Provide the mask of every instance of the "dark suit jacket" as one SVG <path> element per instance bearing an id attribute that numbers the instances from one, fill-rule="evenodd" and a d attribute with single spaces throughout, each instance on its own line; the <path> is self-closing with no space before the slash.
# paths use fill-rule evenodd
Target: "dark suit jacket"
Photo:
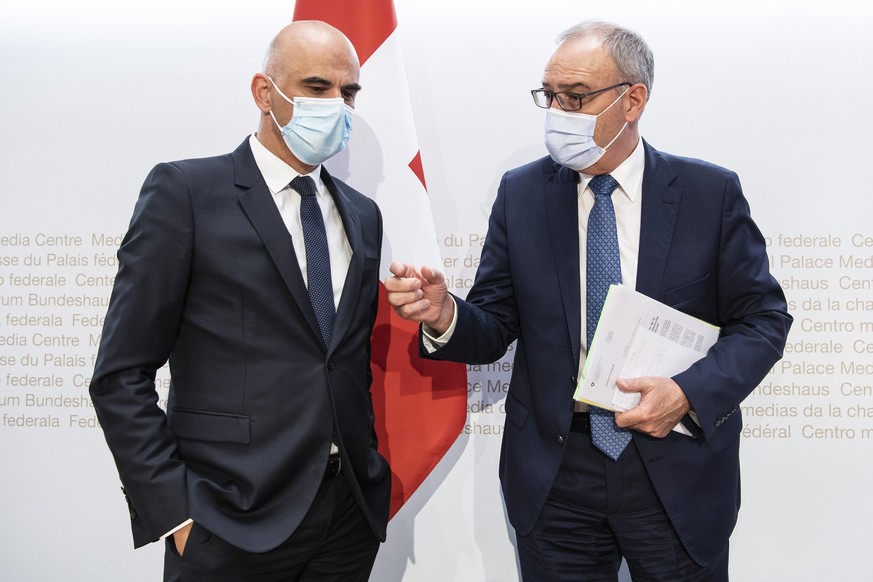
<path id="1" fill-rule="evenodd" d="M 727 539 L 734 526 L 739 505 L 739 442 L 742 423 L 738 406 L 779 359 L 791 321 L 781 289 L 769 273 L 764 239 L 752 220 L 736 174 L 704 162 L 660 153 L 646 144 L 637 291 L 722 328 L 721 337 L 705 358 L 674 378 L 686 394 L 702 425 L 695 439 L 673 433 L 659 440 L 634 432 L 634 440 L 667 513 L 688 551 L 699 563 L 707 563 Z M 430 357 L 476 363 L 491 362 L 501 357 L 510 343 L 518 338 L 506 409 L 507 418 L 499 470 L 510 521 L 521 535 L 531 532 L 558 471 L 570 427 L 580 352 L 581 320 L 577 192 L 578 174 L 544 158 L 504 174 L 493 209 L 477 275 L 466 302 L 458 300 L 458 323 L 450 342 Z"/>
<path id="2" fill-rule="evenodd" d="M 288 232 L 253 157 L 247 138 L 232 154 L 156 165 L 145 182 L 119 253 L 119 269 L 106 319 L 90 392 L 129 501 L 135 546 L 149 543 L 190 517 L 226 541 L 251 552 L 265 552 L 291 536 L 307 511 L 323 478 L 335 424 L 346 477 L 376 535 L 384 540 L 390 491 L 390 470 L 377 451 L 370 394 L 370 338 L 376 314 L 382 229 L 381 214 L 373 201 L 322 171 L 322 176 L 338 208 L 353 253 L 338 310 L 331 348 L 325 349 Z M 153 379 L 168 358 L 172 377 L 166 416 L 158 406 Z"/>

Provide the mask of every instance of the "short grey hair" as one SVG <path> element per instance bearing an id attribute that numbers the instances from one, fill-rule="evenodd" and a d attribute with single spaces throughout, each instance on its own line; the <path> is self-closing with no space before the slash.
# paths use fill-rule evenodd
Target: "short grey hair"
<path id="1" fill-rule="evenodd" d="M 556 44 L 560 44 L 565 41 L 592 37 L 599 39 L 616 66 L 622 78 L 617 80 L 644 84 L 650 96 L 654 79 L 654 58 L 651 50 L 641 36 L 632 31 L 609 22 L 601 21 L 586 21 L 570 27 L 559 35 L 556 40 Z"/>

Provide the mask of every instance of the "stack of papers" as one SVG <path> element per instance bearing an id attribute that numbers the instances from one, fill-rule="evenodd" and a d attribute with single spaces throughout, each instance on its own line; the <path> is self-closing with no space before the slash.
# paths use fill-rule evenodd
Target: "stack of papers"
<path id="1" fill-rule="evenodd" d="M 598 407 L 616 411 L 625 411 L 637 406 L 640 398 L 639 393 L 624 393 L 615 386 L 617 378 L 633 378 L 649 376 L 671 377 L 685 370 L 704 356 L 719 337 L 719 328 L 672 308 L 622 285 L 612 285 L 609 290 L 574 398 Z M 675 430 L 688 434 L 680 425 Z"/>

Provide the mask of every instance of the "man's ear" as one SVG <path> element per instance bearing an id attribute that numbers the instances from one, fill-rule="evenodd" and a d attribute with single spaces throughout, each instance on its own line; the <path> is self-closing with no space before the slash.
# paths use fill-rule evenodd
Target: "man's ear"
<path id="1" fill-rule="evenodd" d="M 272 104 L 270 100 L 270 91 L 272 83 L 267 76 L 262 73 L 258 73 L 254 75 L 251 84 L 251 90 L 253 98 L 257 106 L 263 113 L 267 113 L 272 110 Z"/>
<path id="2" fill-rule="evenodd" d="M 636 83 L 629 88 L 624 100 L 625 106 L 626 122 L 633 123 L 639 120 L 645 107 L 648 97 L 648 91 L 645 85 L 641 83 Z"/>

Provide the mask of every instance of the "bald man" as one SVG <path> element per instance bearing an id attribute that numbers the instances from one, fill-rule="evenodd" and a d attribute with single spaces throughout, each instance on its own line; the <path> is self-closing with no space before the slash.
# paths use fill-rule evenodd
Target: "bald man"
<path id="1" fill-rule="evenodd" d="M 114 456 L 130 512 L 135 548 L 165 538 L 165 581 L 367 580 L 386 529 L 391 477 L 387 462 L 378 454 L 370 392 L 370 338 L 376 316 L 382 225 L 377 204 L 328 174 L 321 163 L 341 151 L 348 140 L 359 77 L 359 63 L 352 45 L 341 32 L 323 22 L 307 21 L 289 24 L 271 41 L 262 70 L 252 80 L 251 91 L 260 116 L 258 130 L 229 155 L 158 164 L 145 180 L 129 228 L 118 253 L 119 264 L 90 390 L 109 448 Z M 168 360 L 172 377 L 166 412 L 158 406 L 154 375 Z"/>

